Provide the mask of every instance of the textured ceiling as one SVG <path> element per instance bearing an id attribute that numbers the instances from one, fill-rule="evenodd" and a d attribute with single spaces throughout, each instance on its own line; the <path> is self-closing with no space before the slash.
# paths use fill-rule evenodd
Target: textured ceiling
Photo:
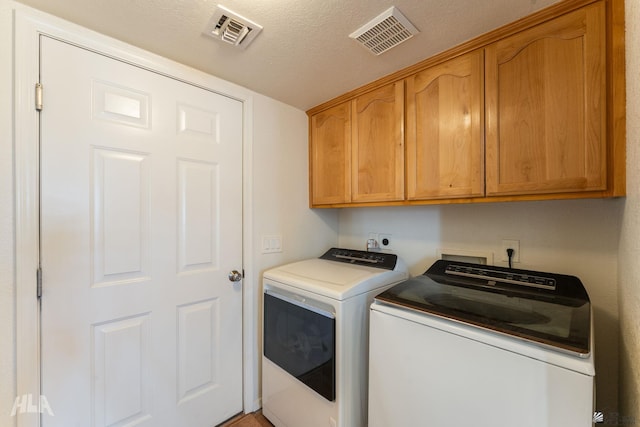
<path id="1" fill-rule="evenodd" d="M 240 85 L 303 110 L 307 109 L 491 30 L 557 2 L 557 0 L 251 0 L 19 0 L 25 4 Z M 420 30 L 420 34 L 379 56 L 371 54 L 347 36 L 394 4 Z M 222 43 L 202 34 L 217 3 L 263 26 L 263 32 L 244 50 Z"/>

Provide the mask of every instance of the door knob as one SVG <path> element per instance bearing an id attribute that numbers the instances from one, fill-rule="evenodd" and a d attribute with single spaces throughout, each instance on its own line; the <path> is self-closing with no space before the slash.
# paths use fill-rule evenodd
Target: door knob
<path id="1" fill-rule="evenodd" d="M 238 281 L 242 280 L 242 274 L 236 270 L 234 270 L 230 272 L 228 276 L 229 281 L 234 282 L 240 282 Z"/>

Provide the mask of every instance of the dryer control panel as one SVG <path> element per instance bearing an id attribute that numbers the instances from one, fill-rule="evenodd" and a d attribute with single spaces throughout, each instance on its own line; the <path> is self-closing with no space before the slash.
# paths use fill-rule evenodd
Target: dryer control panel
<path id="1" fill-rule="evenodd" d="M 360 265 L 374 267 L 389 270 L 394 270 L 397 262 L 397 255 L 377 252 L 370 252 L 358 250 L 338 248 L 332 248 L 319 258 L 322 259 Z"/>

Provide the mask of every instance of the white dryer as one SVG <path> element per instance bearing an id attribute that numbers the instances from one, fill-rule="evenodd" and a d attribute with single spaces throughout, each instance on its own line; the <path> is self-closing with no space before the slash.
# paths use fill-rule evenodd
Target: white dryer
<path id="1" fill-rule="evenodd" d="M 317 259 L 309 259 L 268 270 L 264 274 L 264 312 L 262 374 L 262 398 L 263 414 L 277 427 L 365 427 L 367 423 L 367 395 L 369 307 L 376 295 L 388 288 L 407 279 L 408 273 L 406 266 L 396 255 L 392 254 L 333 248 Z"/>
<path id="2" fill-rule="evenodd" d="M 369 427 L 411 426 L 450 427 L 470 426 L 483 427 L 587 427 L 592 425 L 594 396 L 594 370 L 591 307 L 587 293 L 579 279 L 571 276 L 439 260 L 422 275 L 395 286 L 376 297 L 371 314 Z"/>

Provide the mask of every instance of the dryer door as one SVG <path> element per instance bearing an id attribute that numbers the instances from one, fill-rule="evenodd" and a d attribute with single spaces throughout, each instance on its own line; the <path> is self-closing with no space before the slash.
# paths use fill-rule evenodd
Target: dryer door
<path id="1" fill-rule="evenodd" d="M 264 356 L 328 400 L 335 401 L 335 314 L 286 296 L 267 291 L 264 295 Z"/>

